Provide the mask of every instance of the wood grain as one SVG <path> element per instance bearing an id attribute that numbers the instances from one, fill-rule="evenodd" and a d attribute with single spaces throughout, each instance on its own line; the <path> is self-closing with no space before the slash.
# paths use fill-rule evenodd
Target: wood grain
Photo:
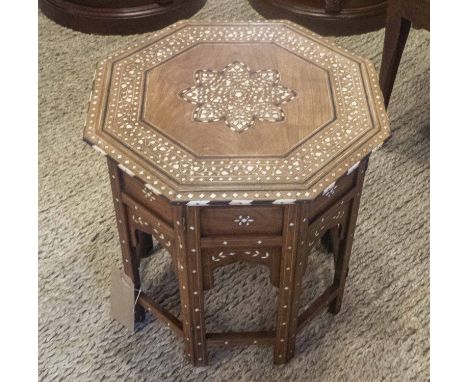
<path id="1" fill-rule="evenodd" d="M 384 45 L 382 57 L 382 62 L 379 75 L 380 84 L 383 94 L 386 108 L 388 106 L 398 70 L 399 65 L 410 30 L 412 26 L 416 28 L 430 29 L 430 0 L 413 1 L 409 0 L 389 0 L 387 19 L 386 23 Z"/>
<path id="2" fill-rule="evenodd" d="M 155 36 L 148 36 L 144 42 L 110 56 L 98 65 L 84 135 L 86 141 L 98 151 L 112 157 L 131 176 L 135 176 L 157 195 L 162 195 L 171 202 L 198 205 L 226 202 L 256 202 L 289 203 L 299 200 L 313 200 L 370 152 L 383 144 L 390 135 L 388 119 L 379 87 L 376 73 L 370 60 L 359 57 L 294 24 L 283 21 L 263 23 L 204 23 L 185 21 L 173 25 Z M 169 221 L 168 203 L 154 207 Z"/>
<path id="3" fill-rule="evenodd" d="M 192 152 L 198 157 L 213 156 L 283 156 L 307 137 L 334 119 L 334 109 L 331 90 L 327 72 L 316 66 L 310 64 L 276 45 L 267 43 L 259 44 L 211 44 L 207 43 L 199 45 L 176 57 L 166 64 L 156 67 L 147 73 L 145 81 L 146 88 L 142 116 L 143 120 Z M 253 70 L 274 69 L 280 73 L 281 84 L 296 92 L 299 96 L 283 106 L 285 117 L 284 122 L 256 122 L 255 127 L 239 134 L 233 134 L 225 125 L 223 121 L 207 123 L 195 122 L 192 117 L 194 106 L 183 101 L 178 95 L 179 91 L 194 85 L 194 73 L 201 69 L 223 70 L 225 65 L 235 61 L 243 62 Z"/>
<path id="4" fill-rule="evenodd" d="M 189 17 L 200 9 L 207 0 L 113 0 L 109 1 L 103 0 L 39 0 L 39 6 L 44 14 L 59 24 L 85 33 L 106 34 L 116 34 L 121 35 L 154 31 L 181 19 Z"/>
<path id="5" fill-rule="evenodd" d="M 201 209 L 201 236 L 249 234 L 281 234 L 282 229 L 281 220 L 282 220 L 283 208 L 279 206 L 275 207 L 269 206 L 231 207 L 226 206 L 222 207 L 213 206 Z"/>
<path id="6" fill-rule="evenodd" d="M 385 23 L 386 0 L 249 0 L 250 4 L 261 14 L 265 17 L 271 19 L 287 19 L 298 23 L 322 35 L 327 36 L 349 35 L 368 32 L 382 28 Z"/>

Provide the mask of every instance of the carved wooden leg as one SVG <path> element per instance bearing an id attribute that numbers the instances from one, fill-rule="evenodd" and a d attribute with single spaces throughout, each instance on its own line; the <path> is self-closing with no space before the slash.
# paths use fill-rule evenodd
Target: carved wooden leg
<path id="1" fill-rule="evenodd" d="M 187 207 L 175 206 L 174 209 L 174 221 L 176 248 L 176 254 L 178 265 L 178 273 L 179 287 L 181 299 L 181 310 L 186 356 L 196 366 L 202 366 L 207 365 L 207 351 L 205 329 L 204 304 L 204 298 L 202 274 L 202 264 L 200 244 L 199 219 L 199 207 Z"/>
<path id="2" fill-rule="evenodd" d="M 331 313 L 336 314 L 340 311 L 344 293 L 346 279 L 348 274 L 348 270 L 354 235 L 358 213 L 362 189 L 365 174 L 367 167 L 367 158 L 361 162 L 361 163 L 358 169 L 359 172 L 356 181 L 356 193 L 354 197 L 350 202 L 347 221 L 344 225 L 344 236 L 339 245 L 337 258 L 335 264 L 335 271 L 333 285 L 338 291 L 337 297 L 330 302 L 329 309 Z"/>
<path id="3" fill-rule="evenodd" d="M 130 229 L 130 223 L 128 217 L 127 209 L 122 202 L 121 193 L 121 181 L 119 169 L 117 165 L 112 159 L 108 158 L 108 167 L 114 204 L 120 244 L 123 262 L 124 272 L 133 281 L 135 289 L 140 289 L 139 260 L 134 247 L 132 247 L 129 229 Z M 144 310 L 138 303 L 135 307 L 135 317 L 136 321 L 144 321 Z M 135 290 L 135 297 L 137 296 L 137 292 Z"/>
<path id="4" fill-rule="evenodd" d="M 286 363 L 294 354 L 297 329 L 297 319 L 299 308 L 299 303 L 302 286 L 303 267 L 305 263 L 307 253 L 306 249 L 307 247 L 306 236 L 308 224 L 305 203 L 290 205 L 285 206 L 283 228 L 283 243 L 280 267 L 280 276 L 278 294 L 276 332 L 274 347 L 274 364 Z"/>
<path id="5" fill-rule="evenodd" d="M 406 42 L 411 26 L 411 21 L 404 19 L 389 5 L 386 27 L 383 52 L 379 78 L 380 82 L 380 85 L 383 95 L 386 108 L 389 102 L 399 65 Z"/>

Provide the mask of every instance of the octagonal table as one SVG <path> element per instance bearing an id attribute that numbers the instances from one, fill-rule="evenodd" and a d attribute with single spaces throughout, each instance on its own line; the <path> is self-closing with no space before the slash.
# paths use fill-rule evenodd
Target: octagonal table
<path id="1" fill-rule="evenodd" d="M 140 289 L 139 262 L 153 249 L 153 238 L 170 253 L 178 279 L 181 302 L 180 318 L 160 306 L 142 292 L 136 296 L 138 319 L 149 310 L 183 338 L 186 356 L 195 365 L 207 365 L 207 347 L 219 345 L 273 345 L 275 363 L 285 363 L 293 356 L 296 333 L 325 308 L 336 315 L 341 306 L 362 187 L 369 155 L 389 137 L 388 121 L 375 70 L 370 62 L 290 22 L 242 23 L 204 23 L 185 21 L 173 25 L 108 57 L 98 64 L 83 138 L 100 153 L 107 156 L 125 273 L 132 279 L 136 288 Z M 277 314 L 275 331 L 238 333 L 205 333 L 204 291 L 214 286 L 214 269 L 237 261 L 257 263 L 269 268 L 272 285 L 277 288 Z M 299 316 L 299 300 L 303 276 L 311 249 L 321 240 L 334 255 L 335 271 L 333 283 Z"/>

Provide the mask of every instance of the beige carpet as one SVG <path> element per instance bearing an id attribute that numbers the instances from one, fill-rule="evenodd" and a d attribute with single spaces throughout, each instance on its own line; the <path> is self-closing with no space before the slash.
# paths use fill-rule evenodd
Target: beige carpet
<path id="1" fill-rule="evenodd" d="M 256 347 L 209 351 L 210 367 L 194 369 L 184 361 L 180 341 L 160 323 L 149 317 L 133 336 L 109 317 L 110 268 L 120 260 L 105 160 L 80 140 L 96 61 L 111 52 L 141 38 L 137 36 L 123 37 L 86 35 L 63 28 L 40 15 L 39 20 L 39 123 L 39 259 L 39 371 L 41 381 L 266 381 L 284 380 L 307 381 L 421 381 L 429 379 L 429 36 L 426 31 L 411 31 L 389 110 L 394 136 L 387 146 L 373 155 L 366 181 L 343 308 L 336 317 L 326 313 L 317 318 L 298 338 L 295 358 L 287 366 L 272 366 L 272 349 Z M 275 290 L 269 285 L 267 271 L 262 267 L 235 265 L 220 270 L 216 276 L 217 286 L 207 294 L 209 328 L 241 330 L 272 327 Z M 161 253 L 143 263 L 144 285 L 163 304 L 176 311 L 178 307 L 175 279 L 170 270 L 168 254 Z M 252 20 L 260 18 L 245 1 L 209 0 L 205 8 L 196 15 L 196 19 Z M 304 305 L 322 290 L 329 278 L 330 255 L 314 251 L 303 297 Z M 383 30 L 375 33 L 334 39 L 342 46 L 369 57 L 379 66 L 382 50 Z"/>

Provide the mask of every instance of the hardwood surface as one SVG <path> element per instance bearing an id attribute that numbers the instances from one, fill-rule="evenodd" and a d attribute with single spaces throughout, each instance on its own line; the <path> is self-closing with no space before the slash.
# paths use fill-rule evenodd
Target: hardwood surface
<path id="1" fill-rule="evenodd" d="M 110 56 L 98 65 L 84 135 L 85 140 L 97 150 L 112 157 L 130 174 L 134 174 L 147 185 L 147 189 L 172 201 L 201 205 L 220 202 L 230 203 L 260 202 L 287 203 L 296 200 L 311 200 L 318 196 L 371 151 L 381 145 L 389 136 L 388 120 L 373 65 L 370 61 L 357 56 L 294 24 L 285 22 L 251 23 L 213 23 L 179 22 L 137 45 Z"/>
<path id="2" fill-rule="evenodd" d="M 39 0 L 39 7 L 44 14 L 59 24 L 85 33 L 106 34 L 117 34 L 121 35 L 154 31 L 181 19 L 188 18 L 202 8 L 207 0 L 89 0 Z"/>
<path id="3" fill-rule="evenodd" d="M 265 17 L 271 19 L 287 19 L 301 24 L 322 35 L 347 35 L 368 32 L 382 28 L 385 24 L 386 6 L 387 0 L 249 0 L 250 4 L 261 14 Z"/>
<path id="4" fill-rule="evenodd" d="M 142 120 L 162 132 L 198 157 L 222 156 L 227 157 L 284 156 L 309 136 L 336 118 L 332 98 L 332 91 L 327 72 L 319 67 L 308 64 L 286 50 L 270 43 L 226 44 L 208 44 L 199 45 L 176 57 L 170 61 L 147 72 L 145 81 L 146 89 L 142 114 Z M 200 123 L 192 118 L 194 106 L 187 102 L 180 102 L 179 90 L 191 87 L 194 83 L 194 74 L 197 70 L 206 69 L 222 70 L 226 64 L 237 61 L 245 63 L 254 71 L 270 68 L 277 70 L 281 77 L 281 84 L 299 94 L 295 99 L 282 106 L 286 118 L 280 122 L 257 121 L 254 128 L 249 128 L 241 134 L 233 134 L 231 130 L 224 127 L 225 122 Z"/>
<path id="5" fill-rule="evenodd" d="M 379 77 L 381 87 L 383 94 L 386 108 L 388 106 L 401 59 L 409 32 L 412 26 L 418 29 L 422 28 L 430 31 L 430 0 L 424 0 L 417 1 L 409 0 L 389 0 L 388 13 L 385 34 L 384 46 L 382 60 Z"/>

